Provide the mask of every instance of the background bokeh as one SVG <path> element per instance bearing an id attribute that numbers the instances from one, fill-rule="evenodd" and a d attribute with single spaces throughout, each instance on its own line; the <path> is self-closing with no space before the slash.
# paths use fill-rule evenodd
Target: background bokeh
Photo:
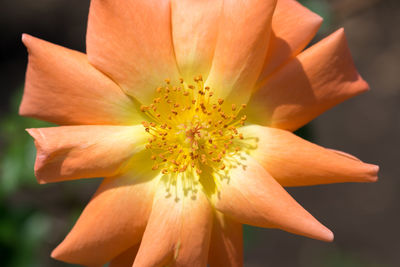
<path id="1" fill-rule="evenodd" d="M 306 127 L 300 130 L 298 134 L 320 145 L 346 151 L 364 160 L 381 165 L 380 180 L 377 184 L 342 184 L 289 189 L 290 193 L 317 218 L 335 232 L 336 240 L 332 243 L 325 243 L 296 236 L 281 231 L 245 227 L 245 266 L 356 267 L 400 266 L 400 164 L 400 0 L 302 0 L 303 4 L 324 17 L 325 21 L 315 41 L 344 26 L 355 63 L 363 77 L 369 82 L 372 90 L 346 102 L 325 113 Z M 33 127 L 41 127 L 49 124 L 31 119 L 19 117 L 17 112 L 22 93 L 27 56 L 26 51 L 20 41 L 21 33 L 26 32 L 46 40 L 84 52 L 86 24 L 89 0 L 0 0 L 0 30 L 1 34 L 0 65 L 1 96 L 0 115 L 0 266 L 20 267 L 43 266 L 72 266 L 52 260 L 49 256 L 51 251 L 66 235 L 99 183 L 100 179 L 67 182 L 47 185 L 38 185 L 33 175 L 33 167 L 35 151 L 32 140 L 23 129 Z"/>

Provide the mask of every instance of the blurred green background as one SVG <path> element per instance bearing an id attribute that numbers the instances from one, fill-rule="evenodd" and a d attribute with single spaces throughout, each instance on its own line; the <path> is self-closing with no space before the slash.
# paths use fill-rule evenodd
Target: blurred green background
<path id="1" fill-rule="evenodd" d="M 288 191 L 307 209 L 336 233 L 335 243 L 328 244 L 296 236 L 280 231 L 245 226 L 245 266 L 302 266 L 353 267 L 400 266 L 400 220 L 399 216 L 400 184 L 398 163 L 400 145 L 400 84 L 399 80 L 400 66 L 400 2 L 395 0 L 303 0 L 302 3 L 326 19 L 315 40 L 318 40 L 344 25 L 355 62 L 360 72 L 371 85 L 372 91 L 338 106 L 299 131 L 299 135 L 321 145 L 346 151 L 359 157 L 363 160 L 381 165 L 380 182 L 376 184 L 354 184 L 319 186 L 304 188 L 292 188 Z M 0 114 L 0 266 L 20 267 L 43 266 L 72 266 L 50 259 L 50 252 L 60 242 L 70 229 L 99 183 L 99 179 L 76 181 L 45 185 L 37 184 L 33 172 L 35 149 L 31 139 L 24 129 L 34 127 L 44 127 L 50 124 L 17 116 L 18 107 L 22 94 L 27 53 L 20 42 L 20 34 L 24 32 L 73 49 L 84 51 L 86 23 L 89 1 L 67 0 L 3 0 L 0 4 L 0 29 L 2 33 L 0 75 L 2 83 Z"/>

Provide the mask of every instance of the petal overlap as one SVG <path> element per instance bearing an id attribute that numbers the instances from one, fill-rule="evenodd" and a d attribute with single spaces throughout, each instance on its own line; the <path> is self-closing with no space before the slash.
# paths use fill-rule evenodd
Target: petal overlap
<path id="1" fill-rule="evenodd" d="M 278 0 L 272 20 L 272 30 L 267 55 L 265 59 L 263 68 L 258 81 L 261 82 L 280 66 L 293 57 L 297 56 L 306 46 L 316 34 L 322 22 L 322 18 L 318 15 L 310 11 L 295 0 Z"/>
<path id="2" fill-rule="evenodd" d="M 71 231 L 64 240 L 52 253 L 53 258 L 71 263 L 80 264 L 87 266 L 102 266 L 122 253 L 140 242 L 151 210 L 152 199 L 154 192 L 154 184 L 153 177 L 146 172 L 138 169 L 139 171 L 112 178 L 105 178 L 92 199 L 82 213 L 80 217 Z"/>
<path id="3" fill-rule="evenodd" d="M 137 254 L 140 244 L 138 244 L 134 246 L 125 251 L 116 257 L 112 260 L 110 262 L 108 266 L 111 267 L 131 267 Z"/>
<path id="4" fill-rule="evenodd" d="M 218 194 L 214 194 L 213 201 L 216 209 L 226 215 L 243 224 L 247 224 L 260 227 L 277 228 L 296 234 L 324 241 L 333 241 L 333 236 L 332 232 L 320 223 L 297 203 L 261 165 L 254 158 L 248 157 L 241 165 L 231 170 L 229 179 L 224 180 L 222 185 L 220 186 Z"/>
<path id="5" fill-rule="evenodd" d="M 368 85 L 361 77 L 356 70 L 348 48 L 343 29 L 342 28 L 303 52 L 283 66 L 266 80 L 262 86 L 253 95 L 248 104 L 249 108 L 249 116 L 255 124 L 268 125 L 274 127 L 293 131 L 304 125 L 325 111 L 332 107 L 349 98 L 364 92 L 369 89 Z"/>
<path id="6" fill-rule="evenodd" d="M 267 51 L 271 29 L 271 22 L 276 3 L 276 0 L 254 0 L 242 1 L 226 0 L 223 5 L 222 13 L 219 24 L 219 31 L 212 66 L 206 84 L 215 90 L 217 98 L 222 98 L 234 103 L 246 103 L 250 96 L 253 88 L 261 71 Z"/>
<path id="7" fill-rule="evenodd" d="M 208 263 L 210 267 L 239 267 L 243 266 L 243 233 L 242 224 L 237 222 L 230 218 L 217 211 L 215 211 L 210 245 L 210 249 L 208 257 Z"/>
<path id="8" fill-rule="evenodd" d="M 166 185 L 168 182 L 160 181 L 155 197 L 148 225 L 147 226 L 133 267 L 156 266 L 162 266 L 169 265 L 181 267 L 187 266 L 200 267 L 206 265 L 212 226 L 212 209 L 205 195 L 200 189 L 195 196 L 184 196 L 182 186 L 177 180 L 178 191 L 176 196 L 174 191 L 168 193 Z"/>
<path id="9" fill-rule="evenodd" d="M 27 130 L 35 140 L 35 144 L 37 149 L 37 155 L 35 165 L 35 175 L 40 183 L 44 183 L 75 179 L 83 178 L 104 177 L 114 176 L 121 173 L 125 169 L 129 167 L 129 162 L 130 158 L 144 149 L 144 141 L 146 137 L 142 126 L 94 126 L 66 126 L 45 128 L 31 129 Z"/>
<path id="10" fill-rule="evenodd" d="M 324 184 L 350 182 L 375 182 L 377 179 L 378 166 L 361 162 L 353 157 L 340 152 L 330 150 L 311 143 L 287 131 L 263 126 L 251 125 L 240 129 L 247 136 L 257 136 L 259 139 L 256 149 L 250 151 L 251 156 L 257 160 L 282 186 L 300 186 Z"/>
<path id="11" fill-rule="evenodd" d="M 89 62 L 113 79 L 128 94 L 134 97 L 141 102 L 146 104 L 152 101 L 156 88 L 163 84 L 164 79 L 178 80 L 179 76 L 174 53 L 171 28 L 171 13 L 170 0 L 92 0 L 90 8 L 87 35 L 87 51 Z"/>
<path id="12" fill-rule="evenodd" d="M 23 41 L 29 51 L 29 61 L 26 76 L 24 95 L 19 110 L 21 115 L 35 118 L 63 125 L 96 124 L 125 125 L 139 123 L 142 119 L 135 105 L 112 80 L 90 65 L 85 54 L 52 44 L 34 37 L 24 34 Z"/>
<path id="13" fill-rule="evenodd" d="M 214 54 L 218 33 L 218 27 L 223 4 L 223 0 L 207 0 L 203 1 L 191 0 L 171 0 L 172 10 L 172 32 L 175 52 L 179 70 L 183 78 L 188 81 L 192 81 L 193 77 L 201 75 L 206 79 L 210 70 Z"/>

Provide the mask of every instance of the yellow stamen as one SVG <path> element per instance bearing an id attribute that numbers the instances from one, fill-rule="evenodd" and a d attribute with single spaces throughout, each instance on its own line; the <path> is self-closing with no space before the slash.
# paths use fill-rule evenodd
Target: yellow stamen
<path id="1" fill-rule="evenodd" d="M 181 78 L 175 82 L 165 78 L 165 85 L 156 88 L 156 96 L 149 105 L 142 105 L 140 109 L 148 119 L 142 122 L 145 131 L 151 135 L 145 147 L 151 151 L 151 159 L 154 163 L 152 169 L 157 170 L 171 179 L 179 179 L 176 177 L 185 177 L 185 182 L 195 191 L 196 183 L 200 176 L 207 168 L 216 174 L 227 171 L 235 164 L 231 158 L 246 149 L 244 136 L 236 129 L 244 124 L 247 118 L 245 114 L 239 117 L 239 113 L 245 108 L 246 104 L 239 105 L 231 104 L 227 108 L 224 99 L 210 100 L 214 93 L 209 86 L 204 86 L 203 77 L 200 75 L 193 78 L 194 85 L 188 84 Z M 173 181 L 168 182 L 173 185 Z"/>

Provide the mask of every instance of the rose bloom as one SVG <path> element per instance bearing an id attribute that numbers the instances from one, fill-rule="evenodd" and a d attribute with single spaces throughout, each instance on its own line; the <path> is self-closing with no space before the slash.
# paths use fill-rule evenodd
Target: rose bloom
<path id="1" fill-rule="evenodd" d="M 109 262 L 111 266 L 243 266 L 242 224 L 281 229 L 296 234 L 331 242 L 334 234 L 306 211 L 285 191 L 283 187 L 349 182 L 373 182 L 377 180 L 378 166 L 367 164 L 348 154 L 323 148 L 297 137 L 292 132 L 340 102 L 368 90 L 368 85 L 355 70 L 342 28 L 309 48 L 304 49 L 320 27 L 322 19 L 293 0 L 92 0 L 88 21 L 86 54 L 55 45 L 28 35 L 22 35 L 29 54 L 24 95 L 19 114 L 55 123 L 62 126 L 27 130 L 34 139 L 37 149 L 35 173 L 40 184 L 91 177 L 105 177 L 95 194 L 66 238 L 52 253 L 52 257 L 62 261 L 89 266 L 100 266 Z"/>

